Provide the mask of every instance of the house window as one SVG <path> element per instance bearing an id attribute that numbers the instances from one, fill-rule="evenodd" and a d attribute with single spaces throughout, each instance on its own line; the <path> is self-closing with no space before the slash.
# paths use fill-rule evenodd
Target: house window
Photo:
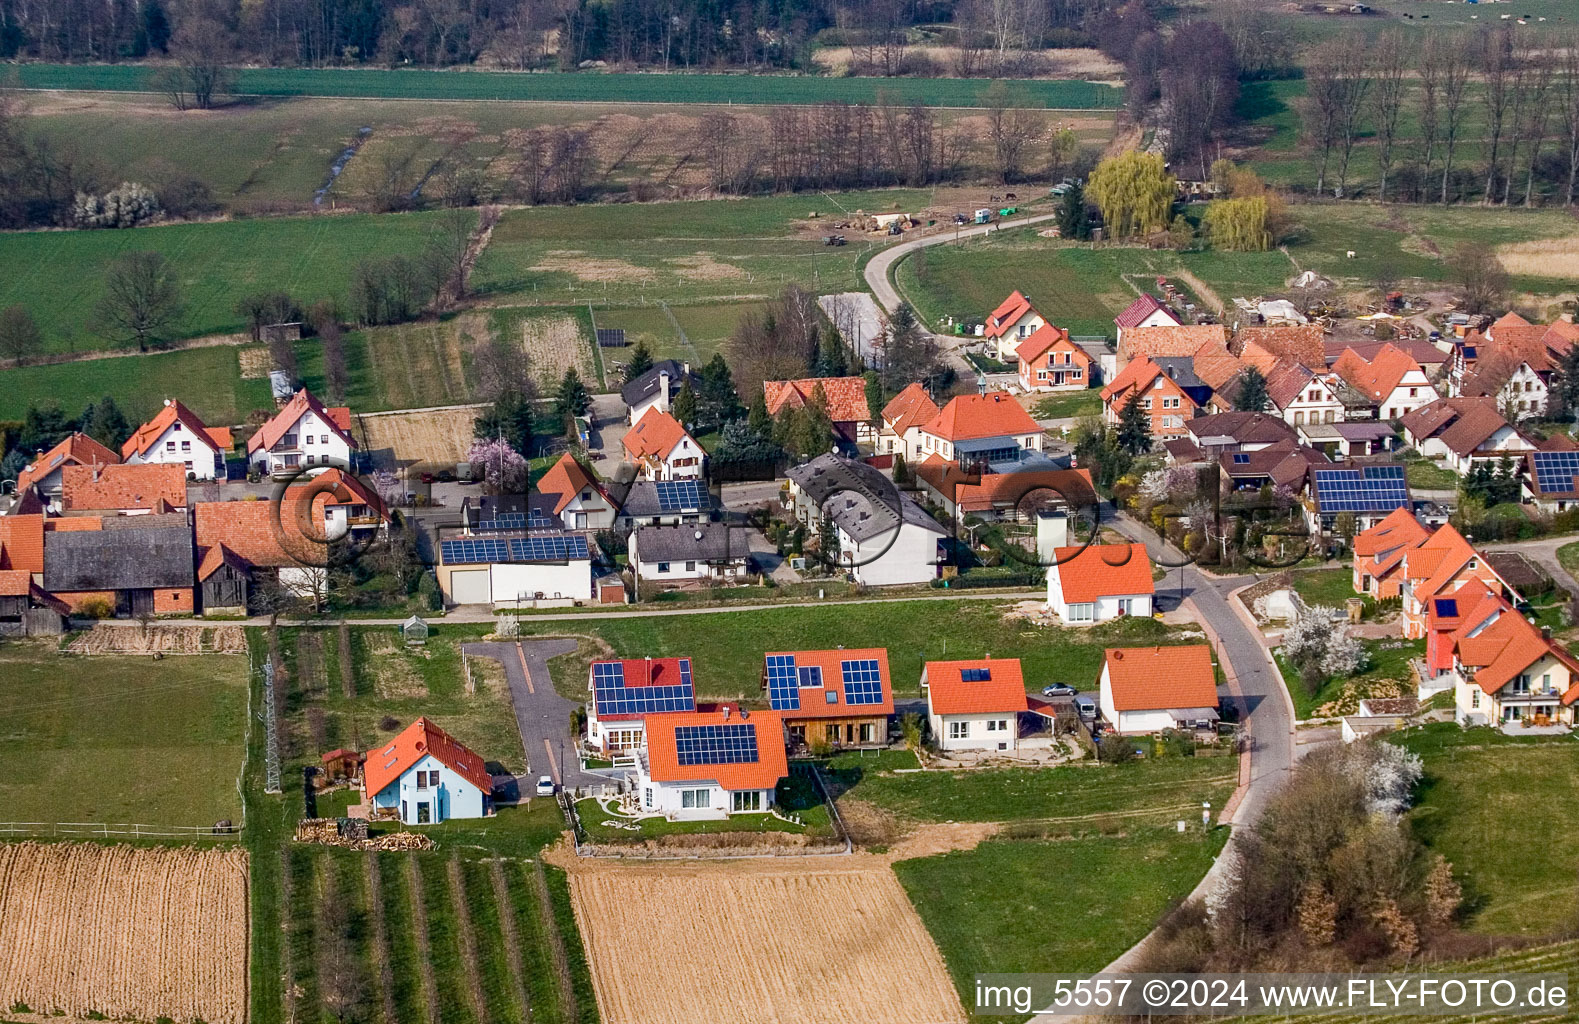
<path id="1" fill-rule="evenodd" d="M 1528 695 L 1531 691 L 1531 677 L 1527 674 L 1521 674 L 1514 681 L 1512 687 L 1512 693 L 1515 695 Z"/>
<path id="2" fill-rule="evenodd" d="M 665 574 L 670 572 L 670 563 L 666 561 L 662 561 L 658 563 L 657 573 Z"/>
<path id="3" fill-rule="evenodd" d="M 682 791 L 682 808 L 708 808 L 710 804 L 710 789 L 688 789 Z"/>
<path id="4" fill-rule="evenodd" d="M 183 440 L 181 443 L 181 450 L 184 452 L 189 452 L 191 449 L 191 442 L 188 440 Z"/>
<path id="5" fill-rule="evenodd" d="M 307 435 L 304 442 L 308 445 L 312 445 L 314 443 L 314 439 L 312 435 Z"/>
<path id="6" fill-rule="evenodd" d="M 762 792 L 757 790 L 739 791 L 732 793 L 732 812 L 756 812 L 762 810 Z"/>
<path id="7" fill-rule="evenodd" d="M 1471 707 L 1477 710 L 1480 706 L 1481 692 L 1477 686 L 1471 693 Z"/>
<path id="8" fill-rule="evenodd" d="M 165 447 L 166 451 L 174 451 L 176 446 L 174 440 L 170 441 L 167 441 Z"/>
<path id="9" fill-rule="evenodd" d="M 320 441 L 323 444 L 329 444 L 329 435 L 322 435 Z"/>
<path id="10" fill-rule="evenodd" d="M 1090 603 L 1077 603 L 1068 606 L 1068 619 L 1072 622 L 1089 622 L 1094 620 L 1094 605 Z"/>
<path id="11" fill-rule="evenodd" d="M 968 738 L 969 732 L 969 722 L 960 721 L 950 722 L 949 733 L 949 738 L 955 740 Z"/>
<path id="12" fill-rule="evenodd" d="M 1068 372 L 1068 378 L 1072 380 L 1078 380 L 1083 378 L 1083 370 L 1080 368 L 1075 368 Z"/>
<path id="13" fill-rule="evenodd" d="M 1134 614 L 1135 609 L 1136 599 L 1128 597 L 1123 597 L 1118 599 L 1117 605 L 1119 615 L 1125 615 Z"/>
<path id="14" fill-rule="evenodd" d="M 685 570 L 688 572 L 694 572 L 697 567 L 697 562 L 694 560 L 690 560 L 685 563 Z"/>
<path id="15" fill-rule="evenodd" d="M 859 728 L 860 740 L 861 743 L 871 743 L 875 742 L 875 725 L 869 722 L 861 724 Z"/>
<path id="16" fill-rule="evenodd" d="M 1295 411 L 1293 421 L 1294 425 L 1303 425 L 1305 421 L 1305 412 Z"/>
<path id="17" fill-rule="evenodd" d="M 987 720 L 985 724 L 987 732 L 991 733 L 992 732 L 997 731 L 999 724 L 997 720 Z"/>
<path id="18" fill-rule="evenodd" d="M 654 807 L 653 790 L 651 787 L 645 787 L 644 792 L 644 802 L 643 806 L 647 809 L 651 809 Z"/>
<path id="19" fill-rule="evenodd" d="M 1418 396 L 1418 387 L 1411 387 L 1409 390 L 1409 397 L 1413 398 Z"/>

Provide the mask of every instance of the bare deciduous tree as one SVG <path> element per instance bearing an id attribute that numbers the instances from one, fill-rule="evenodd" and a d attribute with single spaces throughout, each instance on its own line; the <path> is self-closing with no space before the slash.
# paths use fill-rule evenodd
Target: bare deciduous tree
<path id="1" fill-rule="evenodd" d="M 156 252 L 131 252 L 112 263 L 105 275 L 105 290 L 95 310 L 95 328 L 105 337 L 119 343 L 134 341 L 143 353 L 180 319 L 182 304 L 178 283 L 164 256 Z"/>
<path id="2" fill-rule="evenodd" d="M 1411 68 L 1413 49 L 1398 30 L 1389 30 L 1380 34 L 1373 49 L 1372 76 L 1374 80 L 1373 101 L 1375 128 L 1378 144 L 1377 158 L 1379 169 L 1378 197 L 1384 203 L 1387 199 L 1388 178 L 1394 162 L 1396 144 L 1406 82 Z"/>
<path id="3" fill-rule="evenodd" d="M 1487 158 L 1487 172 L 1482 203 L 1488 205 L 1494 201 L 1497 178 L 1500 166 L 1501 146 L 1511 105 L 1517 92 L 1515 85 L 1517 66 L 1510 34 L 1502 31 L 1492 31 L 1481 36 L 1479 49 L 1480 93 L 1485 115 Z"/>
<path id="4" fill-rule="evenodd" d="M 1455 36 L 1436 37 L 1443 48 L 1440 68 L 1443 155 L 1444 153 L 1440 201 L 1444 204 L 1448 201 L 1452 163 L 1460 133 L 1463 127 L 1464 105 L 1473 68 L 1472 60 L 1475 42 L 1474 38 L 1466 33 Z"/>

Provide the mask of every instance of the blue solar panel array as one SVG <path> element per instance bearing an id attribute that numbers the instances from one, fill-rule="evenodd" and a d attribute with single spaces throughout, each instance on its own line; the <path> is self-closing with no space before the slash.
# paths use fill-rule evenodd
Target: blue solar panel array
<path id="1" fill-rule="evenodd" d="M 1457 599 L 1435 599 L 1435 610 L 1437 615 L 1447 617 L 1456 617 L 1458 614 Z"/>
<path id="2" fill-rule="evenodd" d="M 978 668 L 966 668 L 961 670 L 961 680 L 964 682 L 975 682 L 990 681 L 991 677 L 991 670 L 987 667 L 982 667 Z"/>
<path id="3" fill-rule="evenodd" d="M 811 666 L 801 666 L 797 667 L 798 685 L 802 687 L 815 687 L 820 688 L 824 685 L 822 667 L 813 665 Z"/>
<path id="4" fill-rule="evenodd" d="M 592 665 L 594 696 L 598 715 L 661 713 L 695 710 L 695 695 L 689 659 L 680 659 L 680 683 L 654 686 L 627 686 L 622 662 L 599 662 Z"/>
<path id="5" fill-rule="evenodd" d="M 850 705 L 882 704 L 882 681 L 878 662 L 874 659 L 844 660 L 841 665 L 846 703 Z"/>
<path id="6" fill-rule="evenodd" d="M 1403 466 L 1364 466 L 1362 470 L 1316 470 L 1314 474 L 1316 495 L 1323 515 L 1348 511 L 1359 513 L 1389 512 L 1395 509 L 1410 507 Z"/>
<path id="7" fill-rule="evenodd" d="M 528 519 L 526 513 L 510 512 L 501 512 L 495 514 L 492 518 L 481 520 L 477 527 L 479 531 L 491 531 L 522 530 L 528 527 Z"/>
<path id="8" fill-rule="evenodd" d="M 679 511 L 703 508 L 705 492 L 699 480 L 671 480 L 669 481 L 657 481 L 655 485 L 659 506 L 662 511 Z"/>
<path id="9" fill-rule="evenodd" d="M 770 705 L 774 710 L 798 710 L 800 706 L 796 668 L 793 656 L 787 655 L 771 655 L 766 660 L 766 668 Z"/>
<path id="10" fill-rule="evenodd" d="M 683 726 L 676 728 L 675 734 L 678 763 L 683 766 L 755 763 L 759 760 L 756 731 L 751 724 L 731 724 L 696 726 Z"/>
<path id="11" fill-rule="evenodd" d="M 482 563 L 563 562 L 575 559 L 590 559 L 590 551 L 586 537 L 574 535 L 544 535 L 512 538 L 462 538 L 441 541 L 441 557 L 445 564 Z"/>
<path id="12" fill-rule="evenodd" d="M 1575 491 L 1574 476 L 1579 473 L 1579 451 L 1534 452 L 1532 459 L 1535 471 L 1537 488 L 1541 493 L 1567 493 Z"/>

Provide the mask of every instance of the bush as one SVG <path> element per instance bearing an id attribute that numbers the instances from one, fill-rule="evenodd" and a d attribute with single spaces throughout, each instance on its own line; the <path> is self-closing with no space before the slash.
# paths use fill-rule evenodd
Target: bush
<path id="1" fill-rule="evenodd" d="M 1121 764 L 1134 760 L 1137 755 L 1133 739 L 1127 738 L 1114 733 L 1107 733 L 1098 743 L 1098 756 L 1103 763 L 1114 764 Z"/>
<path id="2" fill-rule="evenodd" d="M 163 213 L 158 197 L 151 189 L 139 183 L 122 182 L 119 186 L 101 195 L 78 193 L 73 208 L 73 218 L 79 226 L 87 228 L 128 228 L 158 220 Z"/>
<path id="3" fill-rule="evenodd" d="M 114 614 L 114 606 L 109 599 L 101 597 L 93 597 L 84 600 L 76 609 L 75 616 L 97 620 L 111 618 Z"/>

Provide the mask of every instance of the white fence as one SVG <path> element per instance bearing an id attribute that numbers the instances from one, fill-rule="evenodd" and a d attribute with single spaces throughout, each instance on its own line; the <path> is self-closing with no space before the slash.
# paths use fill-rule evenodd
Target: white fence
<path id="1" fill-rule="evenodd" d="M 189 838 L 238 839 L 242 833 L 240 827 L 154 825 L 140 823 L 72 822 L 0 822 L 0 835 L 31 837 L 93 837 L 106 838 L 122 836 L 157 838 Z"/>

